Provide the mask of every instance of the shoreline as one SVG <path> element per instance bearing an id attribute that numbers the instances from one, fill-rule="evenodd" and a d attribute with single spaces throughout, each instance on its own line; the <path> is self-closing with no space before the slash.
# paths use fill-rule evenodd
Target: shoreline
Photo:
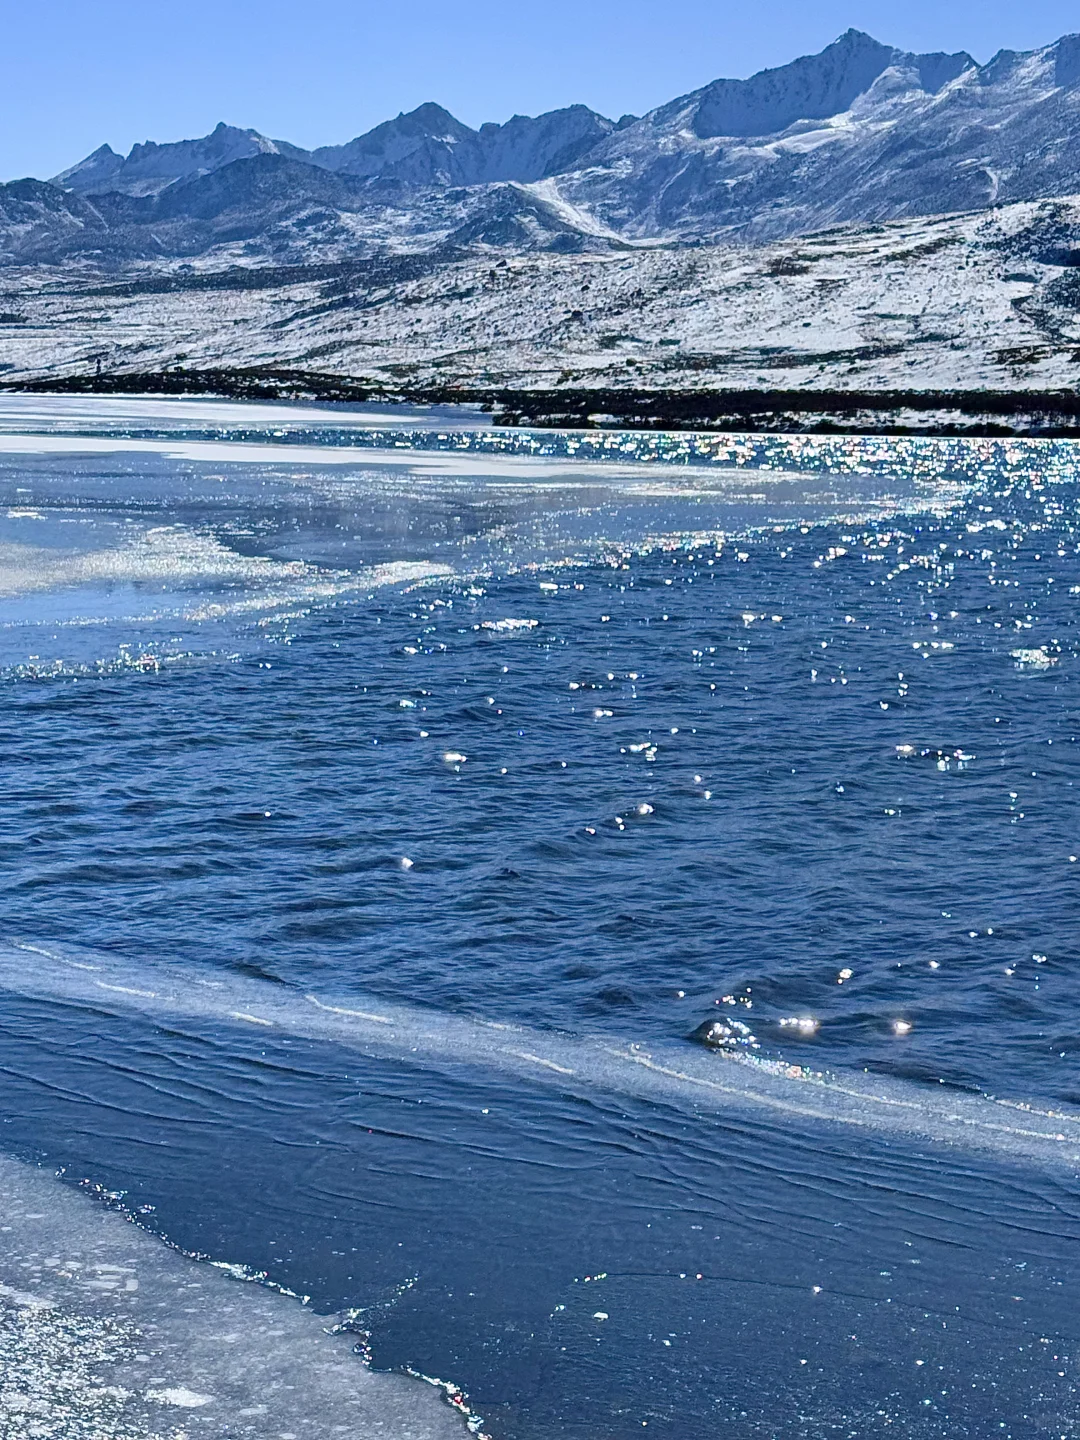
<path id="1" fill-rule="evenodd" d="M 469 1433 L 458 1391 L 446 1386 L 444 1395 L 406 1375 L 374 1372 L 362 1358 L 364 1336 L 343 1317 L 320 1317 L 303 1300 L 259 1283 L 260 1276 L 184 1254 L 116 1208 L 116 1196 L 92 1198 L 31 1164 L 0 1153 L 0 1205 L 5 1230 L 0 1256 L 0 1434 L 48 1435 L 55 1440 L 193 1440 L 197 1437 L 257 1440 L 288 1436 L 301 1440 L 362 1435 L 373 1440 L 441 1440 Z"/>
<path id="2" fill-rule="evenodd" d="M 323 403 L 428 406 L 464 406 L 491 414 L 491 425 L 559 429 L 605 429 L 972 438 L 1080 438 L 1080 391 L 836 390 L 647 390 L 598 388 L 514 389 L 449 384 L 437 387 L 391 387 L 378 380 L 278 367 L 184 369 L 179 367 L 160 371 L 72 375 L 0 384 L 0 394 L 202 396 L 242 400 L 303 400 Z"/>

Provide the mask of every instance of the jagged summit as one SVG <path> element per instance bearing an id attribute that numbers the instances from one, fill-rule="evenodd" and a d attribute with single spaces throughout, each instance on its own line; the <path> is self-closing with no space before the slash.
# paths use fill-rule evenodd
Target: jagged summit
<path id="1" fill-rule="evenodd" d="M 123 165 L 123 157 L 117 154 L 106 142 L 84 159 L 55 177 L 52 183 L 62 188 L 79 191 L 100 188 L 109 188 L 109 184 Z"/>
<path id="2" fill-rule="evenodd" d="M 53 183 L 85 195 L 98 194 L 114 191 L 136 197 L 157 194 L 176 181 L 211 172 L 235 161 L 263 153 L 282 154 L 295 158 L 307 158 L 307 152 L 286 142 L 270 140 L 253 129 L 242 129 L 220 122 L 210 134 L 201 138 L 160 144 L 150 140 L 133 146 L 128 155 L 122 158 L 105 145 L 81 162 L 55 178 Z"/>
<path id="3" fill-rule="evenodd" d="M 411 186 L 484 184 L 505 181 L 531 182 L 568 169 L 617 126 L 581 104 L 535 117 L 515 116 L 504 124 L 487 123 L 475 131 L 433 101 L 406 111 L 345 144 L 308 151 L 286 142 L 271 140 L 252 129 L 240 129 L 222 122 L 206 137 L 164 144 L 149 141 L 134 146 L 126 158 L 118 156 L 107 145 L 53 179 L 53 183 L 85 195 L 118 192 L 134 197 L 158 194 L 171 184 L 202 175 L 256 154 L 279 154 L 327 170 Z"/>
<path id="4" fill-rule="evenodd" d="M 976 63 L 968 53 L 915 55 L 882 44 L 863 32 L 851 28 L 817 55 L 801 57 L 783 67 L 762 71 L 746 80 L 721 79 L 653 114 L 659 124 L 690 106 L 693 110 L 692 129 L 698 137 L 750 137 L 776 134 L 801 121 L 825 119 L 845 113 L 889 70 L 900 70 L 916 78 L 917 88 L 933 93 Z"/>

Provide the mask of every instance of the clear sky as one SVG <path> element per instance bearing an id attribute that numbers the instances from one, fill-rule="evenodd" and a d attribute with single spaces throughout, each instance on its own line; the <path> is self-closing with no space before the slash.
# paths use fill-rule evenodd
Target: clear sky
<path id="1" fill-rule="evenodd" d="M 1080 8 L 1061 0 L 757 0 L 399 0 L 35 0 L 0 0 L 0 179 L 52 175 L 107 140 L 118 151 L 147 138 L 163 141 L 205 134 L 220 119 L 309 147 L 348 140 L 380 121 L 434 99 L 471 125 L 581 102 L 611 116 L 641 112 L 720 76 L 742 76 L 821 48 L 851 25 L 908 50 L 966 50 L 982 61 L 1001 48 L 1031 49 L 1080 28 Z"/>

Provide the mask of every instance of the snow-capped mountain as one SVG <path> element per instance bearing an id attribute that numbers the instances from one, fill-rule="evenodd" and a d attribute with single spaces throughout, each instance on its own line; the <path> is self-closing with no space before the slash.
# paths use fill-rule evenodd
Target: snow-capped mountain
<path id="1" fill-rule="evenodd" d="M 324 169 L 357 177 L 378 178 L 408 186 L 471 185 L 511 180 L 530 182 L 571 168 L 617 126 L 581 104 L 535 117 L 515 116 L 503 125 L 489 123 L 474 131 L 437 104 L 428 103 L 381 124 L 346 144 L 309 150 L 222 123 L 207 137 L 160 145 L 148 141 L 121 158 L 106 144 L 52 180 L 57 187 L 90 196 L 115 192 L 137 197 L 159 194 L 172 183 L 198 178 L 240 160 L 263 154 L 280 155 Z"/>
<path id="2" fill-rule="evenodd" d="M 1049 389 L 1080 383 L 1080 35 L 1028 53 L 1003 52 L 982 66 L 966 54 L 908 54 L 851 30 L 822 52 L 743 80 L 719 80 L 642 116 L 610 121 L 581 105 L 474 130 L 429 103 L 345 144 L 310 151 L 223 124 L 201 140 L 138 145 L 124 158 L 105 145 L 52 182 L 27 179 L 0 186 L 0 362 L 12 379 L 77 373 L 146 374 L 147 367 L 268 365 L 423 387 L 641 386 L 717 391 L 736 386 Z"/>
<path id="3" fill-rule="evenodd" d="M 135 145 L 126 158 L 121 158 L 106 144 L 77 164 L 54 178 L 53 184 L 85 195 L 115 192 L 137 197 L 156 195 L 175 182 L 208 174 L 238 160 L 261 154 L 283 155 L 294 159 L 309 160 L 308 152 L 287 142 L 270 140 L 251 129 L 240 129 L 220 122 L 210 135 L 197 139 L 161 144 L 150 141 Z"/>
<path id="4" fill-rule="evenodd" d="M 862 33 L 851 30 L 821 53 L 741 81 L 721 80 L 659 108 L 600 144 L 578 171 L 560 180 L 560 190 L 627 236 L 775 238 L 849 220 L 870 221 L 949 211 L 1080 191 L 1080 36 L 1070 36 L 1028 54 L 1004 51 L 981 67 L 967 54 L 912 55 L 880 44 Z"/>

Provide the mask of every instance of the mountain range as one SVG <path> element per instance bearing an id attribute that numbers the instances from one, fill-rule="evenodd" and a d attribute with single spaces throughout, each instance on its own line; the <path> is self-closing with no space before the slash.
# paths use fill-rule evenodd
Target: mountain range
<path id="1" fill-rule="evenodd" d="M 472 129 L 432 102 L 343 144 L 311 150 L 223 124 L 203 139 L 137 145 L 124 157 L 104 145 L 51 180 L 23 179 L 0 186 L 0 366 L 7 378 L 144 373 L 146 367 L 276 364 L 417 387 L 606 385 L 759 386 L 778 376 L 789 387 L 957 386 L 1076 387 L 1080 376 L 1080 34 L 1030 52 L 1003 51 L 982 65 L 965 53 L 911 54 L 852 29 L 819 53 L 742 80 L 720 79 L 639 117 L 606 118 L 581 105 Z"/>
<path id="2" fill-rule="evenodd" d="M 223 243 L 246 242 L 252 259 L 287 263 L 301 256 L 421 249 L 456 244 L 594 249 L 615 245 L 768 241 L 837 224 L 950 213 L 1080 191 L 1080 36 L 1067 36 L 1034 52 L 1003 51 L 981 66 L 969 54 L 909 54 L 851 29 L 822 52 L 742 80 L 721 79 L 646 114 L 613 121 L 581 105 L 472 129 L 435 104 L 425 104 L 341 145 L 310 150 L 224 124 L 202 139 L 136 146 L 124 157 L 104 146 L 49 181 L 20 180 L 0 187 L 0 260 L 53 262 L 76 256 L 103 261 L 201 255 Z"/>

